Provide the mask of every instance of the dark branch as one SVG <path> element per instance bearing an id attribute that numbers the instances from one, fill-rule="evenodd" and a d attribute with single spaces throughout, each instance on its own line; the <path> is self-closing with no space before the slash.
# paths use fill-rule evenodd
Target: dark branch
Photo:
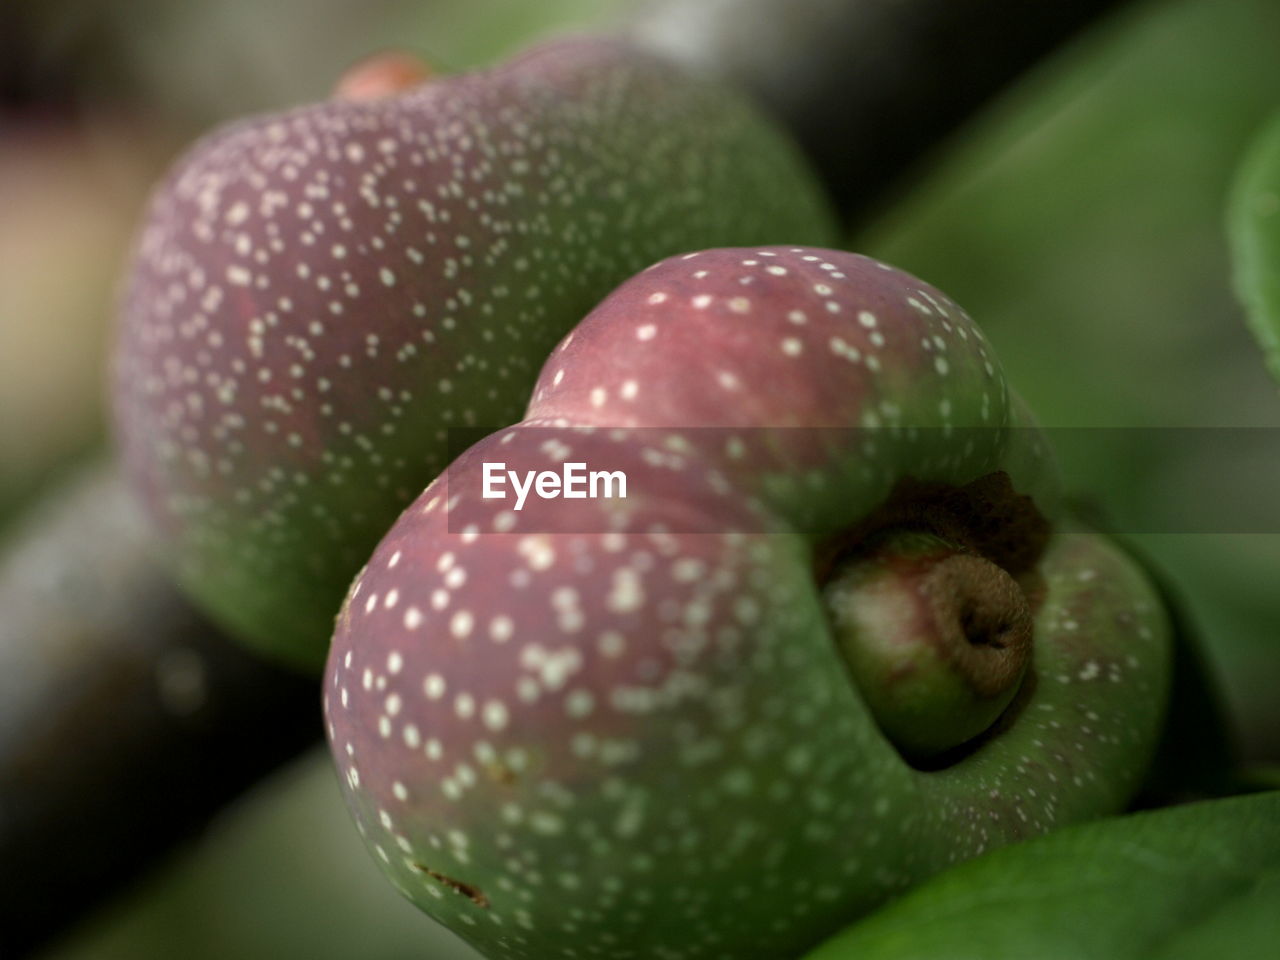
<path id="1" fill-rule="evenodd" d="M 133 877 L 255 780 L 319 737 L 316 685 L 260 664 L 225 640 L 171 588 L 148 554 L 143 528 L 109 467 L 98 467 L 36 509 L 0 559 L 0 954 L 12 958 L 56 934 Z M 1010 79 L 1117 0 L 1048 4 L 989 0 L 662 0 L 626 28 L 646 44 L 747 87 L 790 128 L 813 159 L 848 221 L 857 223 L 909 168 Z"/>
<path id="2" fill-rule="evenodd" d="M 13 957 L 35 947 L 109 892 L 120 889 L 148 863 L 197 830 L 230 799 L 319 737 L 319 695 L 314 683 L 264 665 L 224 639 L 176 593 L 149 554 L 141 520 L 111 469 L 94 467 L 32 512 L 0 558 L 0 956 Z"/>
<path id="3" fill-rule="evenodd" d="M 1121 0 L 1075 0 L 1069 3 L 1036 3 L 1023 0 L 656 0 L 643 6 L 626 29 L 643 44 L 700 71 L 723 77 L 752 92 L 797 138 L 818 169 L 841 213 L 852 225 L 869 214 L 916 163 L 1015 78 L 1105 12 L 1122 6 Z"/>

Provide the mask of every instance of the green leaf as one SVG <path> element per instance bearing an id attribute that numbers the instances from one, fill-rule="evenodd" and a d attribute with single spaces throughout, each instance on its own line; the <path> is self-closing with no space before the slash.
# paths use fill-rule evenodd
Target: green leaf
<path id="1" fill-rule="evenodd" d="M 1276 115 L 1250 150 L 1238 174 L 1229 202 L 1228 225 L 1234 263 L 1236 292 L 1245 306 L 1249 323 L 1265 354 L 1273 376 L 1280 380 L 1280 115 Z"/>
<path id="2" fill-rule="evenodd" d="M 806 960 L 1107 960 L 1250 960 L 1275 957 L 1280 938 L 1280 791 L 1204 802 L 1101 821 L 1057 832 L 1030 842 L 1002 849 L 948 871 L 819 947 Z"/>

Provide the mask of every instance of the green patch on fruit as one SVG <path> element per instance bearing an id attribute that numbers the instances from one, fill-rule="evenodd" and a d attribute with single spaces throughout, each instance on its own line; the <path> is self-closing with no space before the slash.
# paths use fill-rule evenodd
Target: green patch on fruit
<path id="1" fill-rule="evenodd" d="M 947 872 L 810 953 L 807 960 L 1021 960 L 1051 956 L 1055 960 L 1177 960 L 1272 957 L 1280 938 L 1280 792 L 1210 801 L 1074 827 L 1028 843 L 1000 850 Z"/>
<path id="2" fill-rule="evenodd" d="M 1240 170 L 1230 199 L 1228 224 L 1234 262 L 1236 290 L 1246 309 L 1249 324 L 1263 351 L 1272 375 L 1280 380 L 1280 116 L 1276 116 L 1269 124 L 1249 152 Z"/>

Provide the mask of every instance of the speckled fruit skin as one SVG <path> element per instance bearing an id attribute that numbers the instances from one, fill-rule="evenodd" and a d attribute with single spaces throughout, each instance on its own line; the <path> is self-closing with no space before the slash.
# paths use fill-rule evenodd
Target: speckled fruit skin
<path id="1" fill-rule="evenodd" d="M 408 898 L 493 958 L 555 958 L 776 960 L 797 955 L 856 915 L 929 874 L 983 850 L 1122 807 L 1135 787 L 1155 741 L 1168 688 L 1168 624 L 1150 585 L 1128 559 L 1099 536 L 1058 527 L 1034 565 L 1042 593 L 1035 611 L 1033 664 L 1013 705 L 985 740 L 954 762 L 928 771 L 908 765 L 882 734 L 840 659 L 813 566 L 818 530 L 858 525 L 904 476 L 963 484 L 1000 468 L 1051 510 L 1054 473 L 1017 403 L 979 329 L 943 294 L 913 277 L 861 256 L 807 247 L 719 249 L 665 260 L 624 284 L 562 342 L 544 367 L 525 421 L 479 442 L 405 510 L 353 584 L 339 619 L 324 686 L 327 729 L 346 800 L 379 866 Z M 516 514 L 507 501 L 481 498 L 481 463 L 496 460 L 550 468 L 567 458 L 629 471 L 628 500 L 544 500 Z M 756 449 L 750 427 L 885 427 L 872 433 L 790 430 Z"/>
<path id="2" fill-rule="evenodd" d="M 203 140 L 171 173 L 151 202 L 130 275 L 116 351 L 115 422 L 129 472 L 170 548 L 181 581 L 224 623 L 267 652 L 319 669 L 343 590 L 397 514 L 449 462 L 445 433 L 450 426 L 507 424 L 519 418 L 546 352 L 615 285 L 659 257 L 699 246 L 777 240 L 827 242 L 833 227 L 814 182 L 793 147 L 738 96 L 614 41 L 585 38 L 551 43 L 490 71 L 437 80 L 382 99 L 341 99 L 234 125 Z"/>

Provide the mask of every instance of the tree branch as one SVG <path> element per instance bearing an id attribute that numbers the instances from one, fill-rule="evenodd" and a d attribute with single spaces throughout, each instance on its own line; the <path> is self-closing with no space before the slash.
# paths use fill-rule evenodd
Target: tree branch
<path id="1" fill-rule="evenodd" d="M 852 226 L 871 213 L 902 180 L 904 173 L 1025 70 L 1107 11 L 1121 7 L 1124 0 L 1076 0 L 1070 3 L 1029 3 L 1024 0 L 654 0 L 642 6 L 624 29 L 642 44 L 701 72 L 717 75 L 748 90 L 794 135 L 817 168 L 840 212 Z"/>
<path id="2" fill-rule="evenodd" d="M 136 875 L 258 778 L 318 738 L 320 730 L 316 685 L 258 662 L 225 639 L 178 595 L 149 556 L 144 528 L 110 467 L 99 465 L 36 508 L 0 558 L 0 953 L 9 958 L 33 950 Z M 997 0 L 663 0 L 648 7 L 624 28 L 643 43 L 752 90 L 809 152 L 848 221 L 854 224 L 898 182 L 901 174 L 1019 72 L 1118 0 L 1091 0 L 1049 5 Z"/>
<path id="3" fill-rule="evenodd" d="M 34 510 L 0 557 L 0 956 L 14 957 L 34 948 L 106 894 L 117 890 L 173 845 L 196 832 L 228 801 L 320 736 L 319 694 L 314 682 L 265 665 L 225 639 L 177 593 L 150 554 L 142 520 L 112 468 L 98 464 Z"/>

